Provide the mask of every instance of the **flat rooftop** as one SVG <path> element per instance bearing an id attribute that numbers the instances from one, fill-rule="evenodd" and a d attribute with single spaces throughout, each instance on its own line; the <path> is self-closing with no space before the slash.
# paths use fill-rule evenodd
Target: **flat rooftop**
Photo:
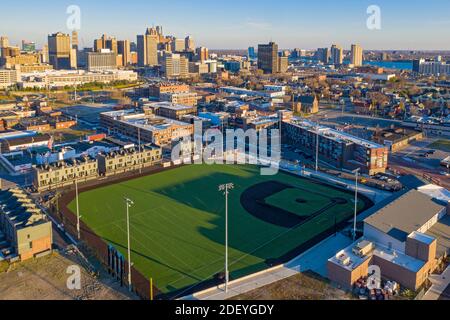
<path id="1" fill-rule="evenodd" d="M 118 121 L 135 126 L 144 130 L 153 131 L 168 130 L 172 125 L 183 126 L 191 126 L 191 124 L 163 117 L 152 115 L 147 115 L 143 113 L 137 113 L 133 110 L 122 110 L 118 111 L 114 111 L 103 113 L 103 114 L 114 118 Z"/>
<path id="2" fill-rule="evenodd" d="M 319 124 L 306 119 L 298 118 L 294 117 L 290 123 L 308 131 L 318 134 L 328 139 L 331 139 L 337 142 L 344 143 L 352 143 L 363 146 L 368 148 L 375 149 L 386 148 L 383 145 L 348 134 L 331 128 L 323 126 Z"/>
<path id="3" fill-rule="evenodd" d="M 380 209 L 368 218 L 364 220 L 364 222 L 400 241 L 405 242 L 408 236 L 419 229 L 439 213 L 447 207 L 438 203 L 438 202 L 427 195 L 415 190 L 411 190 Z"/>
<path id="4" fill-rule="evenodd" d="M 161 108 L 168 109 L 176 111 L 189 110 L 193 109 L 195 107 L 180 104 L 176 104 L 168 102 L 157 102 L 153 103 L 150 103 L 143 106 L 146 106 L 154 108 Z"/>
<path id="5" fill-rule="evenodd" d="M 388 248 L 377 243 L 371 242 L 374 246 L 374 249 L 366 255 L 361 257 L 352 252 L 356 245 L 355 243 L 337 253 L 336 255 L 329 259 L 329 261 L 344 268 L 349 271 L 353 271 L 369 259 L 373 258 L 374 256 L 390 262 L 413 272 L 417 272 L 424 266 L 425 262 L 422 261 L 409 256 L 405 254 Z M 357 241 L 359 242 L 366 241 L 363 239 Z"/>

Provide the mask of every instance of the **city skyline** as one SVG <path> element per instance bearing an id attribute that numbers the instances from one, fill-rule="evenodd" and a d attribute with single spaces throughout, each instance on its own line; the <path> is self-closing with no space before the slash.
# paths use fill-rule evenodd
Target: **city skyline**
<path id="1" fill-rule="evenodd" d="M 132 1 L 125 8 L 118 0 L 92 2 L 82 0 L 78 1 L 42 2 L 37 6 L 29 0 L 25 0 L 19 5 L 6 3 L 2 5 L 5 12 L 11 12 L 3 16 L 0 25 L 2 35 L 8 36 L 12 44 L 19 46 L 22 40 L 33 41 L 40 47 L 45 44 L 48 35 L 58 31 L 69 33 L 66 24 L 68 16 L 66 9 L 71 5 L 79 5 L 81 12 L 80 47 L 92 47 L 94 39 L 105 33 L 116 37 L 136 42 L 136 36 L 143 33 L 148 26 L 163 25 L 165 34 L 183 38 L 188 35 L 193 37 L 196 44 L 214 49 L 243 49 L 273 40 L 277 42 L 280 48 L 296 48 L 314 49 L 320 47 L 330 47 L 332 43 L 340 44 L 345 50 L 349 50 L 351 44 L 357 43 L 367 50 L 450 50 L 450 42 L 441 41 L 446 38 L 445 31 L 450 25 L 450 19 L 446 14 L 450 9 L 450 4 L 436 0 L 427 2 L 427 10 L 423 10 L 423 4 L 419 1 L 398 1 L 394 3 L 382 0 L 376 2 L 347 0 L 338 4 L 328 0 L 324 0 L 319 4 L 300 1 L 285 1 L 282 5 L 264 0 L 257 3 L 253 1 L 244 3 L 233 0 L 229 1 L 224 6 L 202 0 L 196 1 L 195 5 L 177 0 L 167 3 Z M 365 24 L 368 18 L 367 7 L 374 4 L 381 8 L 381 30 L 369 30 Z M 33 26 L 33 21 L 37 21 L 37 26 Z M 25 10 L 31 6 L 34 10 Z"/>

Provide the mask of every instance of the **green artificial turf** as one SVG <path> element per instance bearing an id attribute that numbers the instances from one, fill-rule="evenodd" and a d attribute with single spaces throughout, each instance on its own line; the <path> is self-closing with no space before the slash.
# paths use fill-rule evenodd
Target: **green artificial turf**
<path id="1" fill-rule="evenodd" d="M 254 166 L 204 165 L 191 165 L 81 193 L 79 200 L 82 219 L 91 229 L 127 257 L 126 243 L 126 213 L 123 197 L 131 198 L 135 204 L 130 210 L 132 261 L 138 270 L 149 278 L 153 278 L 156 285 L 164 294 L 189 287 L 211 278 L 224 270 L 224 217 L 225 205 L 223 193 L 218 191 L 219 184 L 233 182 L 236 188 L 229 193 L 229 217 L 230 271 L 232 277 L 240 277 L 266 268 L 265 261 L 283 256 L 317 235 L 333 227 L 336 224 L 353 216 L 353 195 L 348 193 L 280 172 L 275 176 L 261 176 L 258 168 Z M 241 205 L 240 198 L 243 191 L 258 183 L 272 180 L 279 181 L 306 190 L 311 190 L 311 194 L 305 191 L 301 198 L 310 199 L 309 205 L 305 208 L 306 214 L 312 213 L 315 207 L 319 209 L 323 208 L 322 197 L 318 193 L 333 197 L 347 198 L 349 204 L 334 207 L 295 229 L 289 229 L 266 223 L 246 212 Z M 75 212 L 75 200 L 68 207 Z M 280 198 L 286 198 L 288 194 L 281 194 Z M 294 198 L 285 202 L 295 202 Z"/>

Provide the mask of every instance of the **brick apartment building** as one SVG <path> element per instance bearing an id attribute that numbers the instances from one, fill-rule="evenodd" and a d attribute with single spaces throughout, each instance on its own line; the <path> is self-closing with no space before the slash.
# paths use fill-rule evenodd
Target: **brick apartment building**
<path id="1" fill-rule="evenodd" d="M 385 172 L 388 166 L 388 148 L 377 143 L 362 139 L 318 124 L 307 120 L 293 118 L 287 121 L 283 121 L 282 128 L 283 139 L 287 142 L 309 154 L 315 156 L 317 141 L 317 136 L 319 136 L 319 159 L 339 169 L 353 170 L 361 167 L 361 172 L 371 175 Z"/>

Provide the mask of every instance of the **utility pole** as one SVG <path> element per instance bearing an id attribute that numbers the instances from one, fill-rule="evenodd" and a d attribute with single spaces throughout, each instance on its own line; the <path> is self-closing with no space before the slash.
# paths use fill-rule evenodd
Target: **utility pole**
<path id="1" fill-rule="evenodd" d="M 229 191 L 235 188 L 233 183 L 227 183 L 229 184 L 224 184 L 219 186 L 219 191 L 224 191 L 225 197 L 225 292 L 228 293 L 229 276 L 228 263 L 228 199 Z"/>
<path id="2" fill-rule="evenodd" d="M 359 168 L 354 171 L 355 175 L 355 199 L 354 218 L 353 239 L 353 241 L 356 241 L 356 237 L 357 221 L 358 203 L 358 187 L 359 175 L 361 168 Z"/>
<path id="3" fill-rule="evenodd" d="M 131 262 L 131 254 L 130 235 L 130 225 L 129 212 L 129 208 L 134 205 L 134 203 L 131 199 L 127 198 L 124 198 L 126 205 L 126 209 L 127 229 L 127 236 L 128 264 L 128 281 L 129 289 L 130 293 L 132 290 L 132 286 L 131 267 L 132 263 Z"/>

